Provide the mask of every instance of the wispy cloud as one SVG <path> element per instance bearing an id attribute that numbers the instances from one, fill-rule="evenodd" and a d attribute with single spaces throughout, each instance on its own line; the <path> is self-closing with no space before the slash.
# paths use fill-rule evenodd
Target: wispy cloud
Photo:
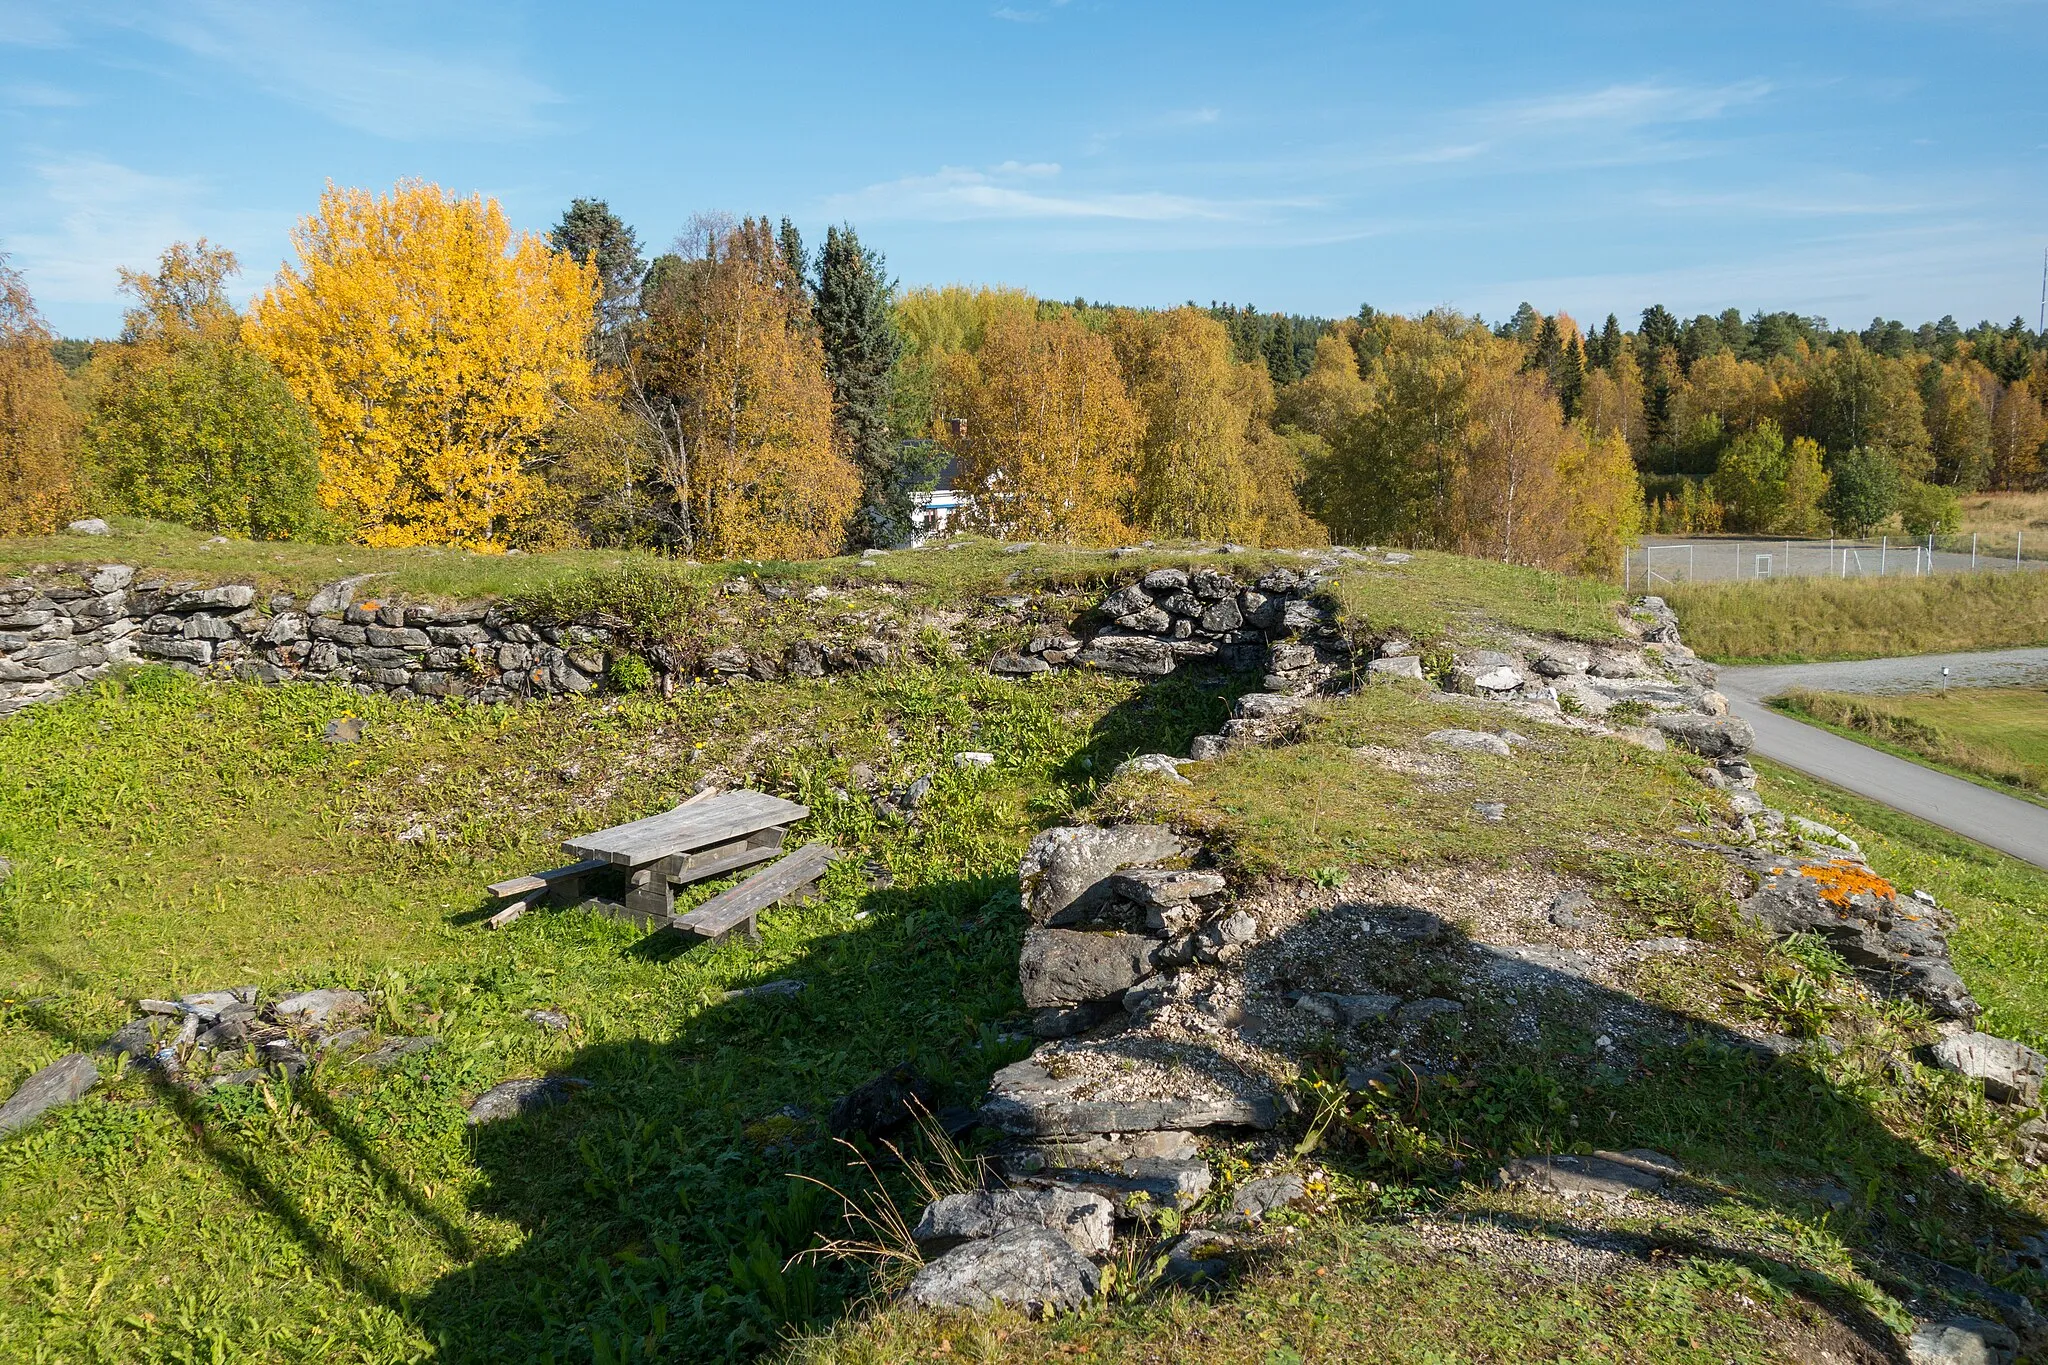
<path id="1" fill-rule="evenodd" d="M 16 45 L 46 47 L 63 45 L 67 40 L 67 32 L 52 12 L 54 6 L 34 0 L 0 0 L 0 43 Z"/>
<path id="2" fill-rule="evenodd" d="M 1002 21 L 1014 23 L 1040 23 L 1046 20 L 1047 14 L 1040 10 L 1020 10 L 1005 6 L 991 11 L 991 17 Z"/>
<path id="3" fill-rule="evenodd" d="M 311 108 L 338 123 L 382 137 L 401 140 L 436 138 L 495 140 L 521 137 L 548 130 L 547 111 L 564 98 L 509 59 L 476 52 L 438 54 L 419 47 L 382 44 L 322 13 L 303 0 L 186 0 L 109 14 L 188 53 L 228 69 L 270 95 Z"/>
<path id="4" fill-rule="evenodd" d="M 26 108 L 65 108 L 82 107 L 87 103 L 86 99 L 75 92 L 51 85 L 37 82 L 25 82 L 0 86 L 0 104 Z"/>
<path id="5" fill-rule="evenodd" d="M 86 154 L 45 159 L 30 166 L 30 183 L 14 187 L 4 197 L 9 207 L 0 223 L 0 244 L 15 256 L 40 301 L 103 303 L 113 292 L 118 266 L 148 266 L 170 242 L 189 236 L 194 206 L 205 188 L 197 178 L 164 176 L 140 171 L 99 156 Z M 23 224 L 35 224 L 40 230 L 23 230 Z"/>
<path id="6" fill-rule="evenodd" d="M 1224 200 L 1152 191 L 1058 191 L 1049 184 L 1061 174 L 1058 164 L 1007 162 L 983 169 L 943 167 L 938 172 L 869 185 L 853 193 L 833 196 L 826 201 L 828 212 L 884 220 L 953 221 L 974 220 L 1116 220 L 1138 222 L 1240 221 L 1284 206 L 1303 206 L 1306 200 Z"/>

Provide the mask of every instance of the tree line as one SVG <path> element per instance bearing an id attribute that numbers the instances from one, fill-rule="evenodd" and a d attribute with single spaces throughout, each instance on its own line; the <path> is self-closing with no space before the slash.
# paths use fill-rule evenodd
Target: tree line
<path id="1" fill-rule="evenodd" d="M 1628 332 L 1611 315 L 1596 332 L 1525 305 L 1500 326 L 1442 309 L 1413 319 L 1370 309 L 1338 321 L 1218 304 L 1160 310 L 1050 301 L 1007 288 L 900 288 L 851 226 L 835 226 L 813 250 L 788 220 L 703 215 L 653 255 L 602 200 L 576 199 L 546 234 L 515 232 L 496 202 L 407 181 L 385 194 L 331 187 L 292 235 L 296 258 L 242 311 L 229 301 L 239 262 L 202 238 L 120 278 L 130 302 L 119 337 L 90 344 L 51 337 L 19 276 L 0 261 L 0 532 L 44 531 L 87 509 L 129 513 L 237 535 L 506 550 L 618 545 L 705 558 L 807 558 L 909 539 L 916 495 L 945 479 L 968 496 L 967 526 L 1012 538 L 1101 544 L 1145 537 L 1294 545 L 1336 539 L 1444 547 L 1524 563 L 1607 572 L 1641 530 L 1854 531 L 1890 521 L 1938 530 L 1960 491 L 2041 481 L 2045 350 L 2024 327 L 1874 324 L 1859 334 L 1786 313 L 1676 318 L 1658 306 Z"/>

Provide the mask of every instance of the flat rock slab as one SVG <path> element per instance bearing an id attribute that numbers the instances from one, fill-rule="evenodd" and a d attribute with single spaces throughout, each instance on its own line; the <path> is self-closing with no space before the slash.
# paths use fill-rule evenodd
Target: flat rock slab
<path id="1" fill-rule="evenodd" d="M 470 1108 L 468 1122 L 474 1126 L 535 1113 L 562 1103 L 590 1084 L 585 1080 L 566 1077 L 536 1077 L 505 1081 L 483 1093 Z"/>
<path id="2" fill-rule="evenodd" d="M 1233 1216 L 1250 1221 L 1257 1221 L 1273 1210 L 1284 1208 L 1305 1198 L 1307 1194 L 1306 1182 L 1299 1174 L 1283 1173 L 1243 1182 L 1232 1193 L 1230 1211 Z"/>
<path id="3" fill-rule="evenodd" d="M 363 1064 L 376 1069 L 388 1069 L 407 1057 L 430 1050 L 439 1045 L 440 1039 L 432 1035 L 391 1038 L 360 1059 Z"/>
<path id="4" fill-rule="evenodd" d="M 1056 1076 L 1037 1057 L 1013 1064 L 996 1073 L 980 1112 L 985 1123 L 1011 1135 L 1027 1137 L 1202 1129 L 1221 1125 L 1271 1129 L 1280 1117 L 1277 1101 L 1267 1088 L 1241 1075 L 1225 1076 L 1149 1056 L 1122 1056 L 1112 1047 L 1103 1047 L 1094 1066 L 1075 1065 L 1071 1056 L 1061 1058 L 1062 1075 Z"/>
<path id="5" fill-rule="evenodd" d="M 1089 1168 L 1051 1168 L 1032 1179 L 1069 1191 L 1098 1196 L 1113 1203 L 1119 1212 L 1133 1214 L 1147 1207 L 1185 1209 L 1199 1201 L 1213 1185 L 1213 1173 L 1205 1161 L 1168 1158 L 1132 1158 L 1107 1169 Z"/>
<path id="6" fill-rule="evenodd" d="M 1101 1280 L 1096 1266 L 1058 1235 L 1043 1228 L 1021 1227 L 962 1244 L 924 1266 L 912 1280 L 905 1294 L 909 1303 L 925 1308 L 987 1311 L 999 1303 L 1019 1309 L 1036 1318 L 1079 1309 L 1097 1294 Z"/>
<path id="7" fill-rule="evenodd" d="M 1497 735 L 1464 729 L 1440 729 L 1425 736 L 1425 742 L 1438 747 L 1464 752 L 1488 755 L 1505 758 L 1512 756 L 1512 749 L 1506 740 Z"/>
<path id="8" fill-rule="evenodd" d="M 923 1212 L 912 1231 L 913 1240 L 926 1256 L 938 1256 L 965 1242 L 989 1238 L 1017 1228 L 1038 1228 L 1053 1232 L 1084 1256 L 1107 1256 L 1112 1248 L 1115 1207 L 1107 1197 L 1063 1188 L 972 1191 L 948 1196 L 932 1203 Z"/>
<path id="9" fill-rule="evenodd" d="M 1623 1152 L 1597 1152 L 1591 1155 L 1563 1155 L 1521 1158 L 1506 1163 L 1497 1176 L 1502 1187 L 1530 1190 L 1566 1199 L 1596 1199 L 1611 1202 L 1660 1190 L 1671 1177 L 1682 1174 L 1682 1169 L 1674 1159 L 1646 1149 L 1633 1149 Z"/>
<path id="10" fill-rule="evenodd" d="M 99 1078 L 96 1066 L 88 1054 L 74 1053 L 61 1058 L 29 1077 L 0 1108 L 0 1134 L 11 1133 L 26 1127 L 47 1111 L 77 1101 L 96 1085 Z"/>
<path id="11" fill-rule="evenodd" d="M 333 1017 L 359 1015 L 367 1010 L 368 1004 L 366 997 L 356 991 L 343 989 L 319 989 L 289 996 L 275 1002 L 271 1007 L 271 1014 L 281 1022 L 311 1024 L 323 1024 Z"/>
<path id="12" fill-rule="evenodd" d="M 1118 870 L 1175 859 L 1189 851 L 1189 845 L 1164 825 L 1127 825 L 1123 826 L 1065 826 L 1044 831 L 1033 839 L 1020 863 L 1019 872 L 1027 910 L 1034 925 L 1046 925 L 1064 911 L 1084 911 L 1092 900 L 1108 893 L 1098 885 Z"/>
<path id="13" fill-rule="evenodd" d="M 1927 1050 L 1935 1066 L 1981 1081 L 1987 1096 L 1995 1101 L 2033 1106 L 2039 1102 L 2048 1058 L 2024 1044 L 1979 1032 L 1966 1032 L 1939 1039 Z"/>
<path id="14" fill-rule="evenodd" d="M 1906 1356 L 1911 1365 L 2009 1365 L 2016 1359 L 2019 1345 L 2017 1336 L 2004 1325 L 1974 1316 L 1960 1316 L 1952 1319 L 1921 1323 L 1905 1342 Z"/>

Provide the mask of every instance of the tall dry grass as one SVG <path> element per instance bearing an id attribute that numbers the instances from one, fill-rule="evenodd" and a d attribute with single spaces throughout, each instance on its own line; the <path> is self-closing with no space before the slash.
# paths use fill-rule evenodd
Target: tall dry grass
<path id="1" fill-rule="evenodd" d="M 2048 645 L 2048 573 L 2032 571 L 1988 571 L 1916 578 L 1790 578 L 1757 582 L 1684 584 L 1663 594 L 1678 613 L 1685 642 L 1706 658 L 1723 663 L 1779 663 L 1883 657 Z"/>

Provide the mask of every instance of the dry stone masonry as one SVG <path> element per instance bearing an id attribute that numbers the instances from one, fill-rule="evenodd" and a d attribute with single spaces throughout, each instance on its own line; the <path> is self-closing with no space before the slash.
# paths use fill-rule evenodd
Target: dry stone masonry
<path id="1" fill-rule="evenodd" d="M 1541 1003 L 1579 1009 L 1599 1058 L 1618 1058 L 1674 1020 L 1629 994 L 1622 970 L 1649 958 L 1698 950 L 1687 938 L 1626 939 L 1585 889 L 1501 868 L 1381 882 L 1369 896 L 1234 887 L 1194 841 L 1163 825 L 1053 828 L 1033 840 L 1018 869 L 1028 925 L 1019 959 L 1020 986 L 1039 1046 L 994 1076 L 978 1117 L 1007 1138 L 992 1166 L 996 1187 L 934 1203 L 918 1225 L 927 1263 L 908 1292 L 922 1306 L 976 1309 L 1002 1302 L 1045 1314 L 1076 1306 L 1109 1253 L 1103 1219 L 1150 1221 L 1173 1209 L 1191 1226 L 1148 1253 L 1170 1282 L 1219 1278 L 1262 1239 L 1267 1215 L 1312 1198 L 1313 1178 L 1293 1169 L 1275 1131 L 1289 1118 L 1299 1059 L 1336 1041 L 1361 1057 L 1344 1078 L 1354 1091 L 1399 1085 L 1443 1068 L 1470 1012 L 1508 1008 L 1510 1032 L 1534 1042 Z M 1690 840 L 1721 855 L 1750 887 L 1740 909 L 1778 934 L 1820 934 L 1875 992 L 1918 1001 L 1941 1027 L 1924 1063 L 1976 1079 L 1996 1103 L 2037 1107 L 2047 1061 L 2025 1045 L 1969 1030 L 1978 1009 L 1947 956 L 1948 915 L 1923 892 L 1902 897 L 1837 830 L 1771 810 L 1756 796 L 1748 727 L 1726 715 L 1710 669 L 1684 648 L 1668 607 L 1647 597 L 1629 613 L 1629 640 L 1589 648 L 1540 639 L 1463 652 L 1433 679 L 1407 641 L 1383 640 L 1362 676 L 1320 653 L 1314 680 L 1269 677 L 1269 691 L 1241 697 L 1223 734 L 1196 739 L 1189 758 L 1206 761 L 1238 745 L 1284 742 L 1318 686 L 1440 683 L 1442 700 L 1472 707 L 1473 724 L 1436 730 L 1405 763 L 1513 760 L 1533 742 L 1508 724 L 1615 732 L 1654 749 L 1676 744 L 1701 760 L 1696 772 L 1728 802 L 1722 841 Z M 1687 1179 L 1671 1156 L 1642 1148 L 1513 1159 L 1495 1175 L 1502 1189 L 1613 1206 L 1669 1194 Z M 1110 596 L 1112 657 L 1151 658 L 1204 599 L 1175 579 L 1147 577 Z M 1924 1323 L 1913 1339 L 1913 1359 L 1980 1359 L 1932 1352 L 1981 1342 L 1997 1353 L 2016 1338 L 2005 1325 L 1961 1318 Z M 1271 1164 L 1212 1201 L 1219 1177 L 1204 1154 L 1221 1141 Z M 1119 772 L 1178 782 L 1183 759 L 1149 754 Z M 1770 1057 L 1803 1044 L 1767 1032 L 1734 1045 Z M 1390 963 L 1430 989 L 1398 985 Z"/>

